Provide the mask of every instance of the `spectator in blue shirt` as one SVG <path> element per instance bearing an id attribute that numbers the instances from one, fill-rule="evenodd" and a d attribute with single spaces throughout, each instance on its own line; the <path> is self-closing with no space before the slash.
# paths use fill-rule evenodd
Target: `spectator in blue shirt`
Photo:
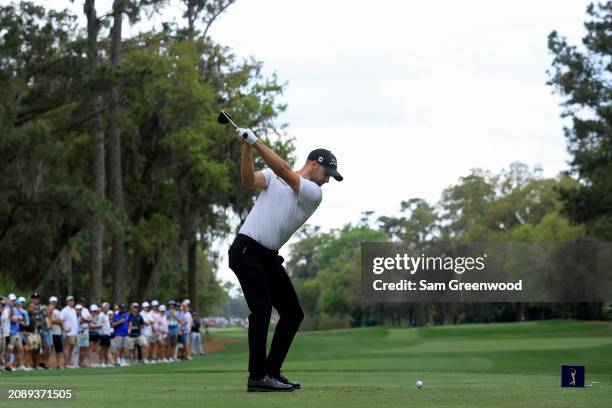
<path id="1" fill-rule="evenodd" d="M 22 329 L 21 326 L 25 320 L 24 316 L 24 312 L 21 308 L 22 303 L 20 299 L 16 299 L 12 307 L 10 331 L 10 337 L 8 346 L 8 350 L 14 354 L 18 363 L 16 363 L 18 369 L 26 371 L 30 371 L 31 369 L 25 367 L 24 363 L 25 361 L 25 354 L 21 334 Z"/>
<path id="2" fill-rule="evenodd" d="M 129 337 L 128 339 L 130 316 L 126 311 L 124 303 L 119 305 L 119 311 L 114 316 L 112 326 L 114 330 L 115 337 L 114 337 L 116 352 L 116 356 L 115 360 L 117 365 L 125 366 L 129 365 L 123 357 L 124 353 L 129 346 Z"/>

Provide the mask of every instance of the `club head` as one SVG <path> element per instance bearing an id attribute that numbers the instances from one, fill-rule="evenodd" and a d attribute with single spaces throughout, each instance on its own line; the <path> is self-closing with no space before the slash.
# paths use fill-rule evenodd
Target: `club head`
<path id="1" fill-rule="evenodd" d="M 221 111 L 218 118 L 218 122 L 222 124 L 226 124 L 230 122 L 231 121 L 231 117 L 227 112 L 223 111 Z"/>

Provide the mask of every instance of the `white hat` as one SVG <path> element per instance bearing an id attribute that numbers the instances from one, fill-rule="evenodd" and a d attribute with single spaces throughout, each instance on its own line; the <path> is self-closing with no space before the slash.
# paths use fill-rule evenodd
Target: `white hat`
<path id="1" fill-rule="evenodd" d="M 142 306 L 143 308 L 151 306 L 149 304 L 149 302 L 145 301 L 143 303 L 142 301 Z"/>
<path id="2" fill-rule="evenodd" d="M 92 304 L 91 306 L 90 304 L 90 310 L 92 311 L 96 311 L 98 310 L 98 306 L 96 304 Z"/>
<path id="3" fill-rule="evenodd" d="M 189 305 L 190 304 L 190 300 L 188 299 L 186 299 L 182 302 L 185 304 Z"/>
<path id="4" fill-rule="evenodd" d="M 79 310 L 83 308 L 83 306 L 79 304 L 78 303 L 75 307 L 75 309 Z"/>
<path id="5" fill-rule="evenodd" d="M 10 293 L 12 294 L 9 294 L 8 298 L 10 299 L 8 300 L 15 301 L 17 299 L 15 294 L 14 293 Z"/>
<path id="6" fill-rule="evenodd" d="M 162 312 L 166 311 L 166 309 L 165 305 L 162 304 L 159 308 L 160 311 Z"/>
<path id="7" fill-rule="evenodd" d="M 107 315 L 112 315 L 115 313 L 111 310 L 108 310 L 107 313 Z"/>
<path id="8" fill-rule="evenodd" d="M 107 302 L 103 302 L 101 305 L 101 307 L 104 307 L 102 308 L 106 307 L 106 308 L 110 307 L 109 303 Z"/>
<path id="9" fill-rule="evenodd" d="M 151 306 L 159 306 L 159 302 L 157 300 L 153 300 L 151 303 Z"/>
<path id="10" fill-rule="evenodd" d="M 17 299 L 21 302 L 24 303 L 25 303 L 26 299 L 25 297 L 21 296 Z"/>
<path id="11" fill-rule="evenodd" d="M 59 299 L 55 296 L 51 296 L 49 299 L 49 303 L 53 302 L 57 302 L 58 300 Z"/>

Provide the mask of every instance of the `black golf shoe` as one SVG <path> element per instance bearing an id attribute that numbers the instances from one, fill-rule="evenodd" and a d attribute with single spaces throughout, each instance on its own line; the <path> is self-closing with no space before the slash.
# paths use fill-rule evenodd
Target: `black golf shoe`
<path id="1" fill-rule="evenodd" d="M 292 386 L 294 389 L 298 389 L 302 388 L 300 383 L 291 381 L 279 373 L 280 374 L 270 374 L 271 377 L 284 384 Z"/>
<path id="2" fill-rule="evenodd" d="M 277 379 L 269 375 L 265 375 L 262 379 L 257 380 L 249 378 L 247 385 L 247 392 L 285 392 L 294 391 L 294 387 L 291 385 L 283 383 Z"/>

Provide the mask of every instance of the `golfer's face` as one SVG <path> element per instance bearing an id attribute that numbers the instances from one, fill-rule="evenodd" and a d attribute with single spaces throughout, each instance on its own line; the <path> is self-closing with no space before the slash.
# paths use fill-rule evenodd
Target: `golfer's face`
<path id="1" fill-rule="evenodd" d="M 329 182 L 330 177 L 326 170 L 326 169 L 323 165 L 317 164 L 317 167 L 314 173 L 313 181 L 320 186 Z"/>

